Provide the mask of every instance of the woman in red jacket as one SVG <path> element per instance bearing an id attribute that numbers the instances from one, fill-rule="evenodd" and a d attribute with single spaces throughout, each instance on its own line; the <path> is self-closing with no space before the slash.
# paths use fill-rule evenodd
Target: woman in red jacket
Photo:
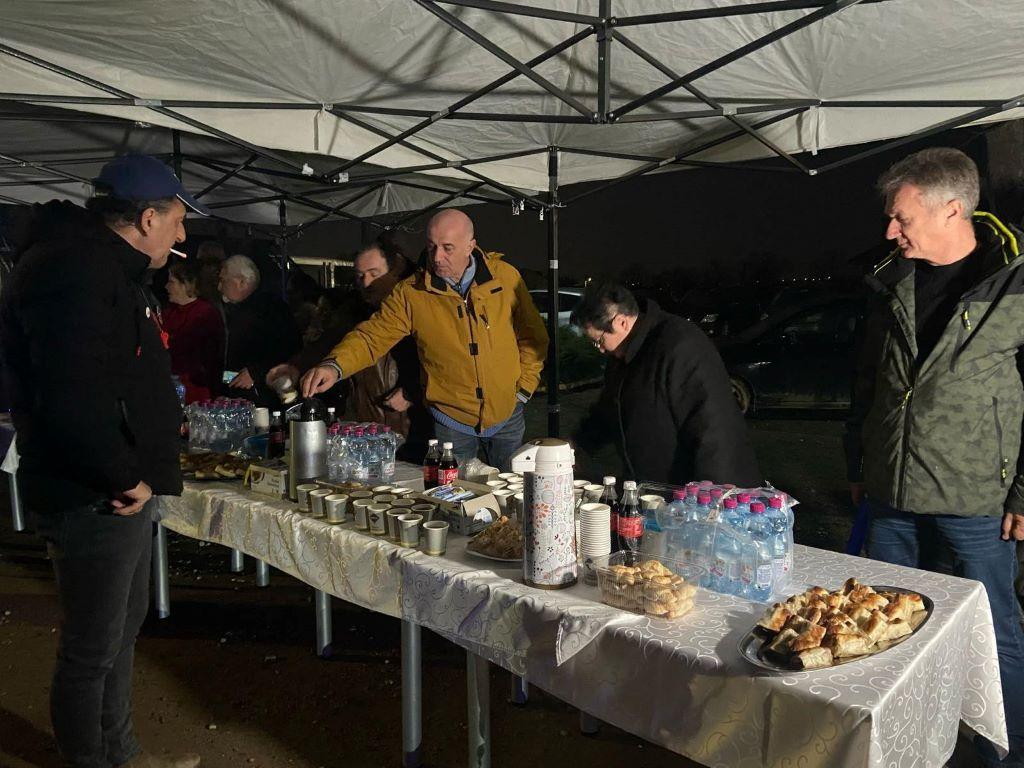
<path id="1" fill-rule="evenodd" d="M 222 375 L 224 354 L 224 327 L 220 311 L 209 302 L 196 294 L 199 275 L 199 265 L 192 261 L 176 260 L 170 267 L 167 285 L 169 303 L 163 313 L 164 330 L 168 333 L 172 372 L 179 377 L 185 388 L 186 403 L 213 398 L 218 389 Z"/>

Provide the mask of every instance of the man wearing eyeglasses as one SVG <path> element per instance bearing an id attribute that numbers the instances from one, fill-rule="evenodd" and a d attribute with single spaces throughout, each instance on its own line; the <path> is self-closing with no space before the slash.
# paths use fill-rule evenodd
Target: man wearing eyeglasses
<path id="1" fill-rule="evenodd" d="M 602 395 L 576 437 L 584 449 L 608 434 L 614 435 L 628 474 L 636 479 L 681 484 L 691 480 L 709 480 L 749 487 L 761 485 L 760 473 L 743 418 L 734 399 L 725 367 L 713 345 L 694 324 L 664 311 L 653 301 L 639 302 L 628 289 L 610 282 L 587 290 L 572 313 L 571 320 L 601 353 L 609 356 Z"/>

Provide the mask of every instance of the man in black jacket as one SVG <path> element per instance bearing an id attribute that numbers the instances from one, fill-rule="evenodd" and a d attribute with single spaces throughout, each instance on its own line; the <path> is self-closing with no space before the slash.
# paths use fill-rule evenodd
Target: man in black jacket
<path id="1" fill-rule="evenodd" d="M 125 156 L 104 165 L 86 210 L 62 200 L 36 207 L 33 231 L 5 289 L 0 307 L 0 336 L 20 459 L 18 479 L 39 535 L 46 541 L 56 576 L 62 616 L 57 661 L 51 693 L 51 717 L 64 764 L 84 768 L 195 768 L 198 755 L 163 760 L 139 749 L 131 723 L 131 683 L 135 637 L 147 612 L 152 528 L 150 497 L 181 493 L 178 453 L 181 412 L 171 380 L 170 363 L 158 305 L 147 288 L 151 270 L 163 267 L 174 244 L 183 241 L 186 207 L 205 213 L 166 166 L 151 157 Z"/>
<path id="2" fill-rule="evenodd" d="M 227 386 L 236 394 L 268 407 L 275 407 L 280 403 L 275 393 L 264 385 L 267 371 L 282 359 L 287 359 L 300 348 L 301 339 L 287 304 L 276 295 L 259 291 L 260 273 L 254 261 L 243 255 L 234 255 L 226 260 L 222 266 L 219 286 L 225 305 L 227 341 L 225 371 L 235 373 Z"/>
<path id="3" fill-rule="evenodd" d="M 602 353 L 608 355 L 603 394 L 576 436 L 583 447 L 613 433 L 629 474 L 634 479 L 681 484 L 695 479 L 750 487 L 762 485 L 759 470 L 743 418 L 734 399 L 724 365 L 712 344 L 697 327 L 682 318 L 666 313 L 649 299 L 642 308 L 631 292 L 623 286 L 609 283 L 587 290 L 572 313 L 571 320 Z"/>

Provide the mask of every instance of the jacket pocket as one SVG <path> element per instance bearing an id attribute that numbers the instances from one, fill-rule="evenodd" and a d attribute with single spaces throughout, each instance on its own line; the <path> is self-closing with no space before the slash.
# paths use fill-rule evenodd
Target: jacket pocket
<path id="1" fill-rule="evenodd" d="M 993 417 L 997 444 L 999 467 L 999 474 L 1001 486 L 1005 487 L 1008 475 L 1007 465 L 1007 461 L 1004 456 L 1003 445 L 1003 431 L 999 415 L 998 402 L 998 397 L 992 397 L 993 413 Z"/>

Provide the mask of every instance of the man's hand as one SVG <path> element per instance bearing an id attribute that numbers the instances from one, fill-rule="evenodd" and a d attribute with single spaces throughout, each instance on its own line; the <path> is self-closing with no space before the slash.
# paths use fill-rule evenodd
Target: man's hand
<path id="1" fill-rule="evenodd" d="M 403 413 L 411 407 L 412 403 L 406 399 L 403 389 L 399 387 L 391 394 L 384 399 L 384 405 L 391 410 L 399 413 Z"/>
<path id="2" fill-rule="evenodd" d="M 338 373 L 333 367 L 321 365 L 311 369 L 302 377 L 301 384 L 301 391 L 304 398 L 326 391 L 335 385 L 339 378 Z"/>
<path id="3" fill-rule="evenodd" d="M 266 384 L 272 386 L 274 381 L 283 377 L 287 377 L 291 379 L 293 383 L 298 381 L 300 377 L 300 372 L 297 367 L 288 363 L 283 363 L 270 369 L 266 376 Z"/>
<path id="4" fill-rule="evenodd" d="M 111 504 L 114 508 L 114 514 L 125 516 L 130 516 L 139 512 L 151 498 L 153 494 L 151 489 L 145 481 L 140 481 L 137 486 L 122 493 L 120 498 L 116 498 L 111 501 Z"/>
<path id="5" fill-rule="evenodd" d="M 864 497 L 864 483 L 851 483 L 849 484 L 851 500 L 854 507 L 859 507 Z"/>
<path id="6" fill-rule="evenodd" d="M 1002 540 L 1009 540 L 1024 541 L 1024 514 L 1015 514 L 1011 512 L 1005 512 L 1002 524 Z"/>
<path id="7" fill-rule="evenodd" d="M 254 385 L 254 382 L 247 368 L 243 368 L 231 381 L 228 386 L 231 388 L 248 389 L 252 389 Z"/>

